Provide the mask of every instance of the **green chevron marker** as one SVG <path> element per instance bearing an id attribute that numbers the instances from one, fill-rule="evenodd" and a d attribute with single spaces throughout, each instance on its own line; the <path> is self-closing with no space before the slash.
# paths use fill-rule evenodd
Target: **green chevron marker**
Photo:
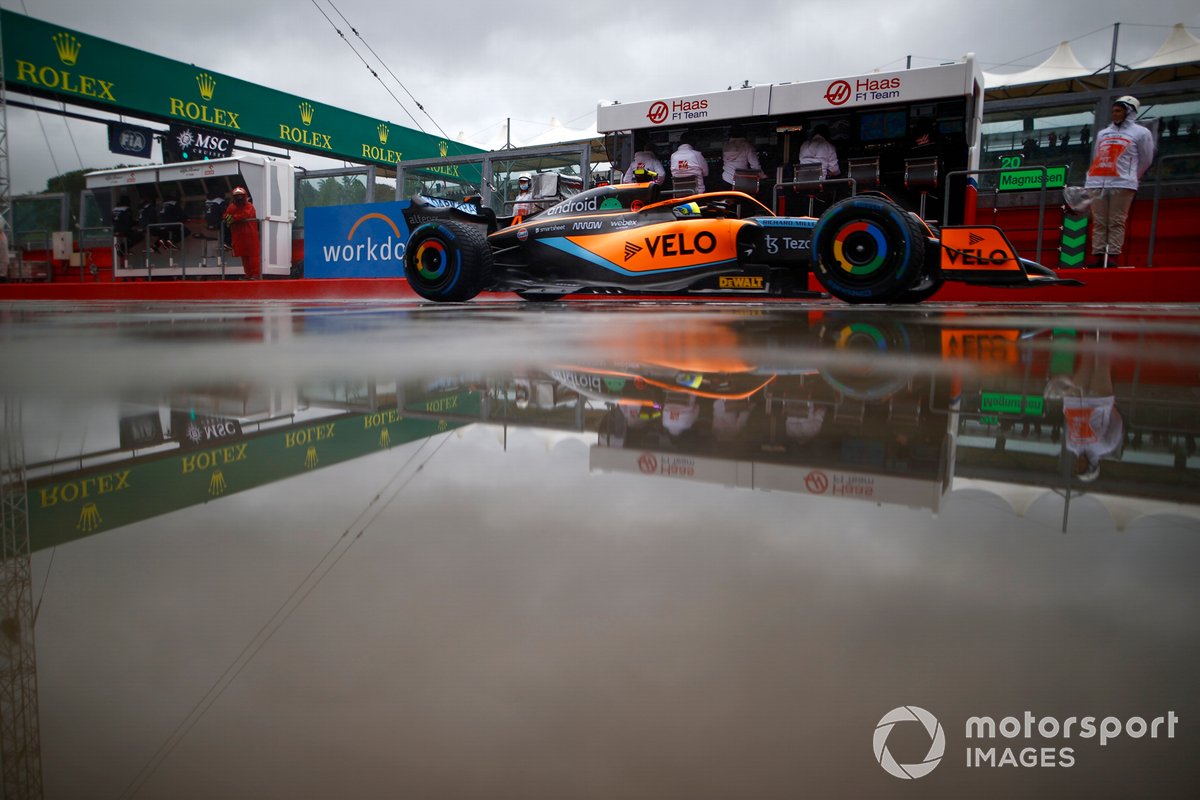
<path id="1" fill-rule="evenodd" d="M 1088 219 L 1086 215 L 1081 215 L 1068 211 L 1064 215 L 1062 223 L 1062 232 L 1059 251 L 1059 267 L 1076 267 L 1082 265 L 1086 256 Z"/>

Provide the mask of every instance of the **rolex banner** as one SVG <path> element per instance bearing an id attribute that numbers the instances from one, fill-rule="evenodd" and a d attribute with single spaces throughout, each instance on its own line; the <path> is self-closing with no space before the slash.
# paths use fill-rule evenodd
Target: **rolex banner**
<path id="1" fill-rule="evenodd" d="M 401 160 L 434 158 L 483 152 L 384 120 L 339 109 L 316 101 L 270 89 L 214 71 L 158 56 L 4 9 L 0 13 L 6 90 L 21 91 L 70 103 L 182 125 L 196 125 L 239 137 L 362 163 L 394 165 Z"/>
<path id="2" fill-rule="evenodd" d="M 290 477 L 382 451 L 456 428 L 468 423 L 454 419 L 405 416 L 409 412 L 394 408 L 363 414 L 353 414 L 304 423 L 249 436 L 219 418 L 201 418 L 199 431 L 189 431 L 184 423 L 172 434 L 189 442 L 188 446 L 147 457 L 110 462 L 92 469 L 58 474 L 29 483 L 27 494 L 30 548 L 38 551 L 194 505 L 205 503 Z M 413 410 L 427 414 L 448 411 L 467 416 L 479 415 L 480 393 L 467 392 L 429 400 Z"/>

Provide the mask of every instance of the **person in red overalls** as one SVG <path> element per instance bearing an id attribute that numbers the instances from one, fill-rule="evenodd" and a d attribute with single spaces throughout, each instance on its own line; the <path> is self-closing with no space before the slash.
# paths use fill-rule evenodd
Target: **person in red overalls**
<path id="1" fill-rule="evenodd" d="M 256 210 L 249 200 L 247 189 L 238 186 L 232 193 L 233 202 L 226 211 L 224 220 L 231 232 L 231 238 L 234 255 L 240 257 L 246 277 L 257 280 L 261 277 L 259 229 Z"/>

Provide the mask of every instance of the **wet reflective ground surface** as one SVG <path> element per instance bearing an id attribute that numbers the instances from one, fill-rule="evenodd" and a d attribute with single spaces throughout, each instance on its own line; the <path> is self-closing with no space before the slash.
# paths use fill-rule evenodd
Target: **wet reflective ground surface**
<path id="1" fill-rule="evenodd" d="M 23 464 L 26 486 L 6 485 L 6 519 L 28 519 L 28 567 L 5 572 L 6 708 L 39 710 L 22 741 L 37 743 L 46 798 L 543 797 L 1193 797 L 1199 780 L 1200 698 L 1194 675 L 1200 651 L 1200 455 L 1200 310 L 933 306 L 905 311 L 824 304 L 491 304 L 452 308 L 407 304 L 136 306 L 31 304 L 0 306 L 6 466 Z"/>

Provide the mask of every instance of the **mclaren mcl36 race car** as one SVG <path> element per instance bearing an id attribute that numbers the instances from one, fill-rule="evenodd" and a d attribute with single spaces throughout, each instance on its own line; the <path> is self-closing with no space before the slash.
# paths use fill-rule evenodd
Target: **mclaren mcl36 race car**
<path id="1" fill-rule="evenodd" d="M 654 183 L 599 186 L 572 196 L 528 218 L 508 221 L 474 205 L 416 196 L 406 214 L 411 232 L 405 255 L 405 274 L 412 288 L 426 300 L 464 302 L 484 291 L 513 292 L 528 300 L 552 300 L 579 293 L 693 294 L 807 296 L 810 269 L 830 295 L 850 303 L 914 303 L 929 298 L 948 280 L 989 285 L 1018 286 L 1079 283 L 1058 278 L 1051 270 L 1019 256 L 1001 230 L 992 226 L 933 226 L 881 195 L 860 195 L 837 202 L 819 217 L 780 217 L 749 195 L 731 190 L 664 199 Z"/>

